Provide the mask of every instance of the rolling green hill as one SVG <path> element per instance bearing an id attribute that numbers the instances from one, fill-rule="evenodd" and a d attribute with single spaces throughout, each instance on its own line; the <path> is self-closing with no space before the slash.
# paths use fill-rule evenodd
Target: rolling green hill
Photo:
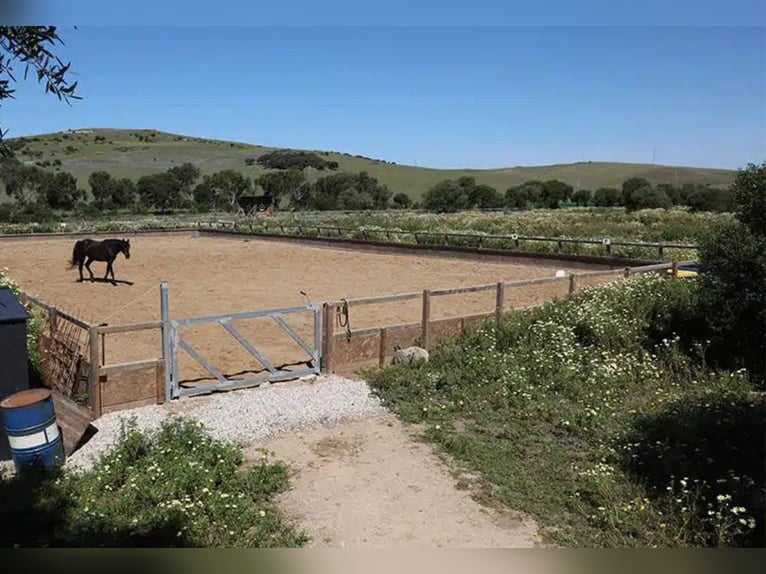
<path id="1" fill-rule="evenodd" d="M 164 170 L 191 161 L 205 174 L 229 168 L 235 169 L 250 177 L 256 177 L 265 172 L 257 165 L 246 165 L 245 159 L 258 157 L 275 149 L 251 144 L 190 137 L 147 129 L 83 129 L 22 138 L 25 145 L 16 155 L 21 161 L 34 162 L 50 170 L 67 170 L 77 177 L 80 187 L 88 189 L 87 178 L 92 171 L 106 170 L 116 177 L 129 177 L 135 179 L 143 175 Z M 438 181 L 468 175 L 474 177 L 478 183 L 491 185 L 501 191 L 531 179 L 557 179 L 579 188 L 594 189 L 604 186 L 619 187 L 626 178 L 644 177 L 653 183 L 707 183 L 714 186 L 728 186 L 736 172 L 729 170 L 663 166 L 659 165 L 604 162 L 583 162 L 572 164 L 480 170 L 470 169 L 450 170 L 408 166 L 339 152 L 316 151 L 323 159 L 338 161 L 341 171 L 357 172 L 365 171 L 390 187 L 394 193 L 405 192 L 416 200 Z M 328 173 L 307 168 L 309 180 Z"/>

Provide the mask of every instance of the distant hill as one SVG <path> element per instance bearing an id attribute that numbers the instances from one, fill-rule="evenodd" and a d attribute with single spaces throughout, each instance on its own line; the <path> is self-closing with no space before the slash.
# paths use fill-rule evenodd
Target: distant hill
<path id="1" fill-rule="evenodd" d="M 17 156 L 22 161 L 33 161 L 49 170 L 67 170 L 77 177 L 80 186 L 88 190 L 87 178 L 92 171 L 105 170 L 117 177 L 136 178 L 191 161 L 205 174 L 229 168 L 237 170 L 249 177 L 256 177 L 265 172 L 255 163 L 245 161 L 278 149 L 250 144 L 192 137 L 146 129 L 115 129 L 93 128 L 14 139 L 24 141 L 24 146 Z M 405 192 L 417 200 L 432 186 L 440 180 L 468 175 L 474 177 L 478 183 L 491 185 L 501 191 L 531 179 L 558 179 L 578 188 L 594 189 L 605 186 L 619 187 L 626 178 L 644 177 L 653 183 L 705 183 L 715 186 L 725 186 L 731 183 L 736 172 L 729 170 L 608 162 L 581 162 L 572 164 L 494 169 L 437 169 L 404 165 L 345 153 L 327 151 L 305 150 L 315 152 L 328 161 L 338 161 L 340 171 L 356 172 L 365 171 L 390 187 L 394 193 Z M 328 173 L 308 168 L 307 173 L 311 180 Z"/>

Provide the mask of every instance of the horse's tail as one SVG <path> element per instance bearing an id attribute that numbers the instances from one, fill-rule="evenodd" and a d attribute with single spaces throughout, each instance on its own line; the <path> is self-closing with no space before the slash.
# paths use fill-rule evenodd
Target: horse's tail
<path id="1" fill-rule="evenodd" d="M 87 240 L 79 240 L 75 242 L 73 249 L 72 256 L 69 262 L 69 268 L 71 269 L 78 265 L 84 258 L 84 255 L 86 243 Z"/>

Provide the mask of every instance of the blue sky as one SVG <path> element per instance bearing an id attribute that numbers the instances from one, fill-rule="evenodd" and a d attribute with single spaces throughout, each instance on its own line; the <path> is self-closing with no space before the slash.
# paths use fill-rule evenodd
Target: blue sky
<path id="1" fill-rule="evenodd" d="M 514 25 L 487 26 L 465 18 L 463 27 L 426 25 L 426 11 L 412 9 L 408 26 L 397 25 L 393 10 L 382 26 L 361 25 L 383 5 L 374 2 L 366 13 L 348 9 L 340 26 L 257 26 L 248 12 L 241 26 L 162 25 L 170 13 L 159 8 L 151 20 L 129 19 L 118 13 L 66 13 L 85 25 L 60 29 L 67 46 L 61 51 L 77 73 L 83 98 L 70 107 L 45 94 L 33 79 L 18 85 L 17 98 L 0 106 L 0 121 L 12 137 L 79 127 L 153 128 L 185 134 L 278 146 L 344 151 L 420 166 L 481 168 L 590 161 L 651 162 L 654 148 L 658 164 L 735 168 L 766 159 L 766 28 L 753 16 L 747 28 L 732 19 L 716 18 L 730 27 L 684 26 L 679 13 L 668 12 L 661 26 L 619 26 L 604 16 L 596 26 Z M 477 13 L 503 24 L 503 14 L 534 25 L 534 12 L 492 13 L 500 4 L 479 0 L 488 10 Z M 451 2 L 446 2 L 434 22 L 449 23 Z M 266 10 L 260 22 L 291 23 Z M 193 11 L 185 11 L 175 22 L 194 25 Z M 648 13 L 632 22 L 659 23 Z M 701 15 L 716 20 L 715 12 L 695 12 L 699 24 Z M 108 26 L 119 18 L 122 26 Z"/>

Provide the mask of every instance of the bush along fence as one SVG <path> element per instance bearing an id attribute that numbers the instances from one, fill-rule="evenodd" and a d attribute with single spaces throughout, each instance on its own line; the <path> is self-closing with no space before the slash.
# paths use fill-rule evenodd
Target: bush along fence
<path id="1" fill-rule="evenodd" d="M 474 250 L 487 250 L 510 251 L 520 254 L 551 254 L 559 257 L 569 255 L 589 255 L 598 257 L 643 260 L 655 260 L 682 259 L 696 256 L 697 246 L 693 244 L 678 243 L 622 241 L 608 238 L 594 239 L 559 237 L 525 236 L 516 234 L 502 235 L 471 233 L 420 231 L 360 227 L 356 228 L 309 224 L 294 225 L 250 220 L 225 220 L 197 222 L 196 228 L 216 232 L 248 233 L 261 236 L 265 236 L 380 244 L 409 244 L 426 247 L 464 248 Z"/>

